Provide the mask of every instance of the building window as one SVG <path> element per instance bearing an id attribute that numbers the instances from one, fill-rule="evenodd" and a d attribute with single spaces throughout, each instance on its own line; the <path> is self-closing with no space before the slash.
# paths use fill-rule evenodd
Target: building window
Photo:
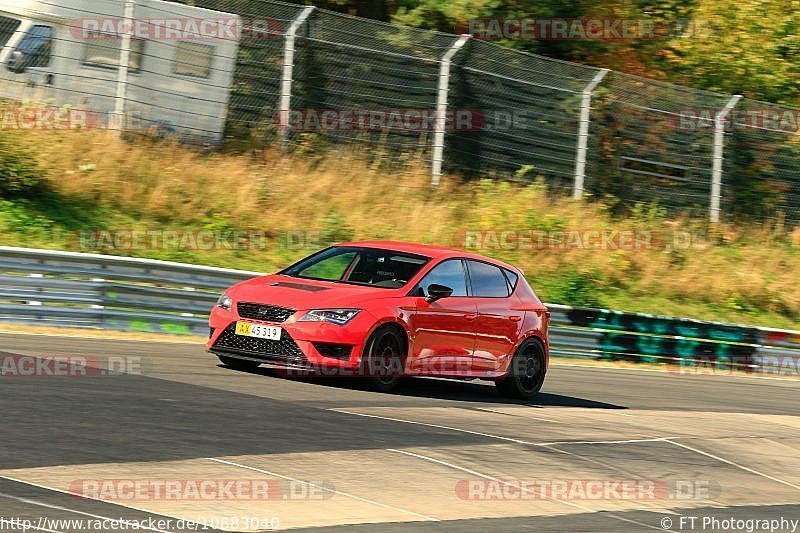
<path id="1" fill-rule="evenodd" d="M 193 42 L 183 41 L 176 44 L 175 74 L 203 78 L 209 78 L 210 74 L 214 51 L 214 47 L 209 45 Z"/>

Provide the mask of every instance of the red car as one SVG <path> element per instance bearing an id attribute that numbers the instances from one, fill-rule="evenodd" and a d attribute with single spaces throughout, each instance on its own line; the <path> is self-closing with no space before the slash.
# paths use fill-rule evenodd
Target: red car
<path id="1" fill-rule="evenodd" d="M 320 251 L 275 274 L 247 280 L 232 287 L 221 296 L 210 317 L 210 338 L 207 346 L 226 366 L 245 370 L 266 363 L 289 371 L 312 372 L 319 375 L 364 376 L 376 390 L 390 391 L 404 375 L 493 380 L 503 394 L 519 398 L 531 398 L 541 389 L 548 366 L 549 354 L 547 336 L 549 314 L 517 268 L 486 257 L 454 249 L 407 243 L 370 241 L 344 243 Z"/>

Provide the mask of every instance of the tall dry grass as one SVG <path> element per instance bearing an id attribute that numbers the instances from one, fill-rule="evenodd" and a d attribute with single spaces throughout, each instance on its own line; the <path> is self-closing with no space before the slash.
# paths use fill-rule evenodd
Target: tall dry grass
<path id="1" fill-rule="evenodd" d="M 242 155 L 202 154 L 170 143 L 121 142 L 102 132 L 27 132 L 14 135 L 16 142 L 34 155 L 49 184 L 63 197 L 109 214 L 106 227 L 122 224 L 146 228 L 226 227 L 264 230 L 274 237 L 275 245 L 266 250 L 231 253 L 185 254 L 192 261 L 270 270 L 307 253 L 307 249 L 279 245 L 282 235 L 310 232 L 335 238 L 407 240 L 463 247 L 465 231 L 580 230 L 634 230 L 655 235 L 653 246 L 637 250 L 548 249 L 542 250 L 490 248 L 482 251 L 521 266 L 545 300 L 578 305 L 603 305 L 632 310 L 791 327 L 800 323 L 800 228 L 791 233 L 765 225 L 723 225 L 709 231 L 704 222 L 669 218 L 657 209 L 641 208 L 625 219 L 616 219 L 601 202 L 579 202 L 549 196 L 541 183 L 515 184 L 485 180 L 463 183 L 456 177 L 447 177 L 439 189 L 431 189 L 426 165 L 412 163 L 401 171 L 387 171 L 358 154 L 330 152 L 325 156 L 287 156 L 274 149 Z M 693 235 L 690 247 L 671 247 L 675 235 Z"/>

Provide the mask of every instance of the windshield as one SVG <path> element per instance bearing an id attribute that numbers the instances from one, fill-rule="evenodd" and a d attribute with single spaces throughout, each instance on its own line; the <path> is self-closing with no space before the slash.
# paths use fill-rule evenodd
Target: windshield
<path id="1" fill-rule="evenodd" d="M 280 274 L 295 277 L 339 282 L 387 288 L 401 288 L 429 261 L 428 257 L 382 249 L 355 247 L 337 247 L 329 248 L 311 256 L 280 272 Z"/>
<path id="2" fill-rule="evenodd" d="M 9 40 L 19 27 L 21 23 L 20 20 L 8 17 L 0 16 L 0 50 L 7 44 Z"/>

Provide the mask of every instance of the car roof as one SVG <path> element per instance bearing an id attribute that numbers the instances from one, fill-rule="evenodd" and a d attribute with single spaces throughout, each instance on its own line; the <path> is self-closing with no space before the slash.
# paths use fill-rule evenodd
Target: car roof
<path id="1" fill-rule="evenodd" d="M 389 241 L 370 240 L 366 241 L 355 241 L 339 243 L 338 246 L 356 246 L 360 247 L 386 249 L 401 252 L 422 255 L 438 260 L 450 257 L 455 257 L 473 259 L 484 261 L 509 269 L 516 272 L 520 272 L 518 268 L 503 262 L 496 259 L 454 248 L 432 245 L 399 241 Z"/>

